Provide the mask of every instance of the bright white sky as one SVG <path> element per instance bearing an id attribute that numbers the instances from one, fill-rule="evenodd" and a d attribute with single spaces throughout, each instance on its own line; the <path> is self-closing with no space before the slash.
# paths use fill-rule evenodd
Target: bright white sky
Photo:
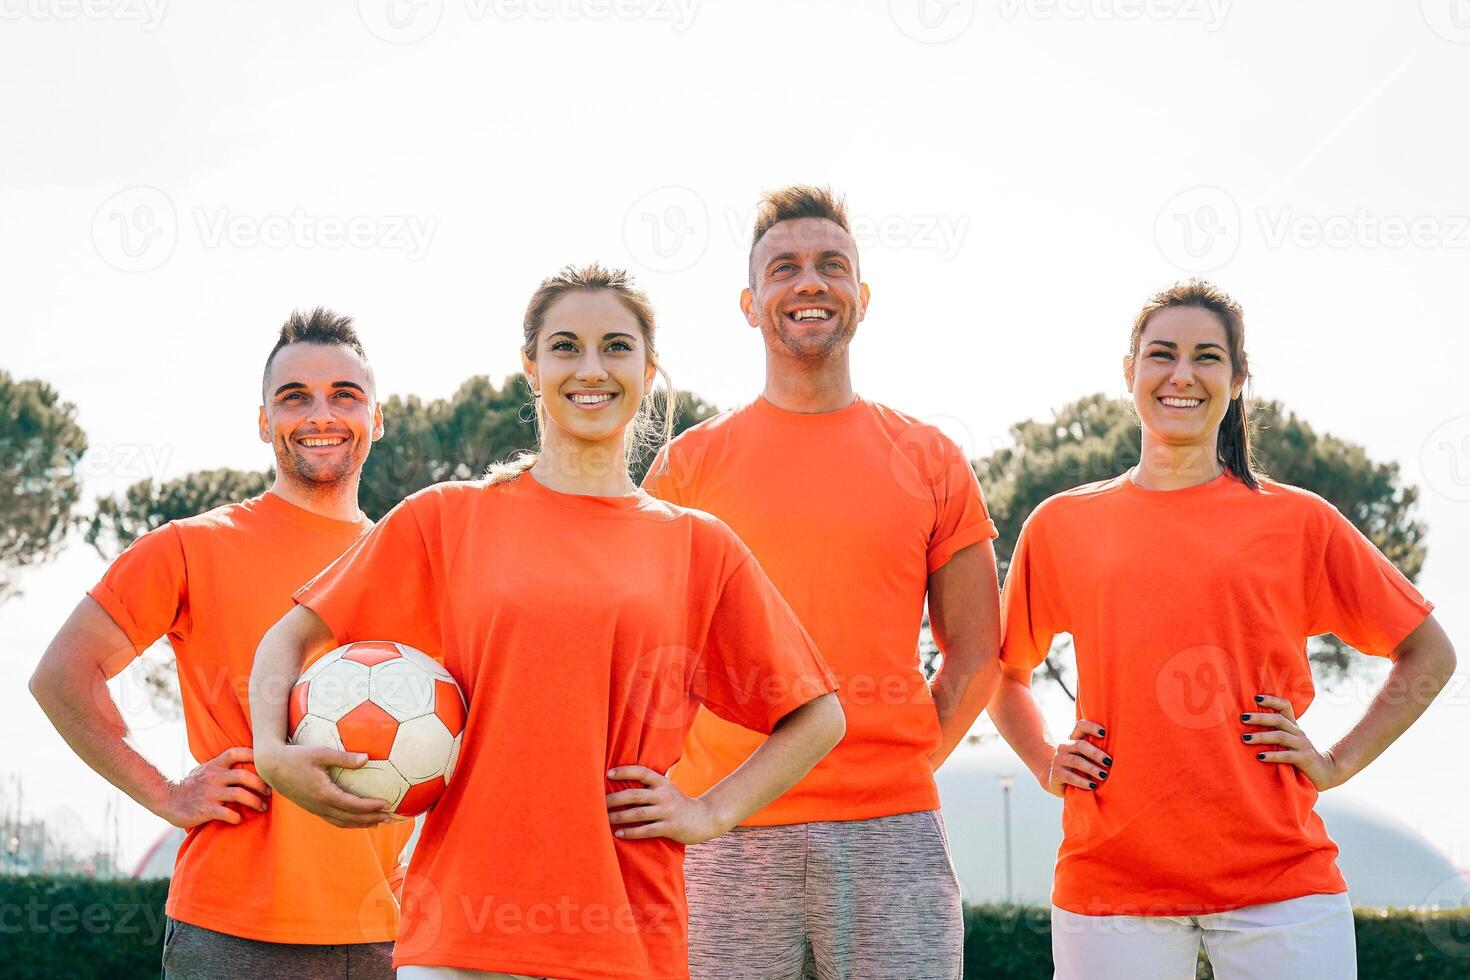
<path id="1" fill-rule="evenodd" d="M 761 189 L 794 181 L 829 182 L 848 193 L 873 301 L 854 348 L 855 383 L 863 394 L 936 421 L 977 456 L 1004 442 L 1008 426 L 1093 391 L 1121 392 L 1118 366 L 1132 313 L 1151 290 L 1191 271 L 1207 272 L 1245 303 L 1257 394 L 1284 399 L 1316 426 L 1359 442 L 1422 488 L 1430 556 L 1419 585 L 1469 652 L 1470 416 L 1454 368 L 1470 356 L 1463 287 L 1470 255 L 1470 203 L 1462 177 L 1470 133 L 1444 110 L 1470 86 L 1470 11 L 1463 0 L 1355 6 L 1187 0 L 867 0 L 842 11 L 811 0 L 374 0 L 330 5 L 114 0 L 0 0 L 0 269 L 0 369 L 49 381 L 74 404 L 94 449 L 84 473 L 89 494 L 214 466 L 266 467 L 270 456 L 254 435 L 260 363 L 291 308 L 323 303 L 356 316 L 384 392 L 444 397 L 475 372 L 502 378 L 516 369 L 520 312 L 537 280 L 566 262 L 599 259 L 634 269 L 660 309 L 664 361 L 678 384 L 726 406 L 750 397 L 761 384 L 761 344 L 738 316 L 750 210 Z M 0 608 L 0 770 L 20 774 L 31 813 L 72 809 L 99 833 L 111 789 L 72 756 L 25 693 L 25 680 L 50 635 L 104 565 L 77 540 L 57 561 L 26 576 L 24 597 Z M 1418 726 L 1342 792 L 1375 800 L 1470 866 L 1469 795 L 1445 746 L 1463 744 L 1470 669 Z M 1361 692 L 1318 702 L 1307 727 L 1324 744 L 1344 732 L 1367 702 Z M 183 766 L 181 731 L 136 713 L 146 750 L 171 773 Z M 120 815 L 125 857 L 139 855 L 158 823 L 129 803 Z"/>

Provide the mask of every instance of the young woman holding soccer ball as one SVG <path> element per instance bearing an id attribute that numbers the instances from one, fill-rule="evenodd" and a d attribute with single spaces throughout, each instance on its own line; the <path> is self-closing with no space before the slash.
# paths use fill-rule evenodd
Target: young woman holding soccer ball
<path id="1" fill-rule="evenodd" d="M 789 608 L 733 533 L 712 517 L 659 501 L 638 489 L 628 470 L 629 457 L 648 443 L 653 385 L 658 367 L 652 306 L 624 273 L 595 266 L 567 269 L 541 283 L 524 316 L 523 369 L 535 401 L 542 446 L 478 481 L 439 484 L 407 498 L 335 564 L 297 594 L 298 605 L 261 642 L 251 683 L 257 767 L 273 788 L 315 812 L 331 815 L 334 786 L 306 748 L 285 745 L 285 691 L 308 659 L 333 646 L 361 639 L 397 640 L 438 656 L 466 692 L 469 714 L 456 775 L 427 819 L 404 886 L 404 923 L 394 957 L 401 978 L 500 975 L 687 978 L 682 846 L 718 836 L 786 791 L 841 739 L 845 725 L 831 674 Z M 667 779 L 697 702 L 738 724 L 773 733 L 748 764 L 698 798 L 687 798 Z M 665 390 L 663 438 L 672 430 L 673 388 Z"/>
<path id="2" fill-rule="evenodd" d="M 1136 317 L 1123 370 L 1142 428 L 1141 463 L 1122 476 L 1055 495 L 1032 512 L 1020 535 L 1004 586 L 1003 681 L 989 708 L 998 728 L 1048 790 L 1064 798 L 1063 838 L 1054 879 L 1052 936 L 1057 978 L 1192 978 L 1201 940 L 1221 980 L 1287 977 L 1344 978 L 1356 976 L 1353 919 L 1333 844 L 1313 808 L 1318 792 L 1344 782 L 1384 751 L 1422 713 L 1453 672 L 1455 653 L 1425 600 L 1355 527 L 1322 498 L 1253 472 L 1244 388 L 1249 376 L 1241 307 L 1212 284 L 1190 280 L 1152 297 Z M 1358 724 L 1330 749 L 1315 747 L 1297 722 L 1314 697 L 1306 638 L 1329 631 L 1364 653 L 1392 658 L 1391 674 Z M 1068 741 L 1052 743 L 1030 691 L 1029 677 L 1061 632 L 1072 633 L 1078 662 L 1078 719 Z"/>

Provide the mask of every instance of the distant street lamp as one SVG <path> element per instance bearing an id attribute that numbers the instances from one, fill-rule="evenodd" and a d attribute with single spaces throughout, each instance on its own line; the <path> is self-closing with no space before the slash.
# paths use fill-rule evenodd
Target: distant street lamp
<path id="1" fill-rule="evenodd" d="M 1007 903 L 1013 902 L 1011 823 L 1010 795 L 1013 782 L 1013 774 L 1008 771 L 999 774 L 998 779 L 1003 795 L 1005 856 L 1006 896 Z"/>

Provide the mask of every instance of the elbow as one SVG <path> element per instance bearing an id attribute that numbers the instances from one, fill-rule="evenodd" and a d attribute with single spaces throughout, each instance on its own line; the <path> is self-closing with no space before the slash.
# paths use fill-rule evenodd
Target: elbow
<path id="1" fill-rule="evenodd" d="M 1003 726 L 1021 703 L 1032 698 L 1029 672 L 1015 670 L 1014 666 L 998 664 L 996 686 L 986 706 L 992 720 L 1004 734 Z"/>
<path id="2" fill-rule="evenodd" d="M 1441 659 L 1441 676 L 1445 685 L 1449 683 L 1458 666 L 1457 656 L 1453 645 L 1446 641 Z"/>
<path id="3" fill-rule="evenodd" d="M 1003 666 L 999 657 L 999 650 L 995 649 L 987 652 L 981 662 L 977 675 L 977 682 L 992 695 L 1004 676 Z"/>
<path id="4" fill-rule="evenodd" d="M 27 686 L 29 692 L 35 701 L 45 710 L 51 702 L 55 689 L 55 679 L 43 658 L 30 677 Z"/>
<path id="5" fill-rule="evenodd" d="M 846 720 L 844 710 L 835 692 L 827 692 L 800 705 L 777 721 L 772 731 L 785 730 L 795 739 L 818 751 L 813 763 L 826 755 L 839 744 L 846 734 Z"/>
<path id="6" fill-rule="evenodd" d="M 1450 682 L 1458 665 L 1457 655 L 1449 638 L 1441 632 L 1440 636 L 1429 638 L 1424 642 L 1409 647 L 1405 651 L 1415 664 L 1413 669 L 1423 677 L 1430 679 L 1437 685 L 1435 694 Z M 1404 659 L 1401 654 L 1397 659 Z"/>
<path id="7" fill-rule="evenodd" d="M 822 698 L 822 713 L 821 718 L 826 746 L 826 752 L 830 752 L 842 741 L 846 733 L 846 715 L 840 701 L 835 693 L 829 693 Z"/>

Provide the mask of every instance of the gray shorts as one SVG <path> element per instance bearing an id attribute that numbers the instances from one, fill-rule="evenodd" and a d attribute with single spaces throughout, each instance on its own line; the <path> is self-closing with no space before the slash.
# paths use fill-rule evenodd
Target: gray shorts
<path id="1" fill-rule="evenodd" d="M 289 978 L 301 980 L 393 980 L 392 956 L 393 942 L 322 945 L 275 943 L 242 938 L 167 918 L 164 939 L 162 973 L 164 980 L 261 980 L 265 978 Z"/>
<path id="2" fill-rule="evenodd" d="M 962 970 L 963 925 L 960 895 L 939 811 L 921 811 L 865 820 L 737 828 L 718 838 L 686 849 L 685 869 L 688 912 L 691 980 L 849 980 L 958 980 Z"/>

